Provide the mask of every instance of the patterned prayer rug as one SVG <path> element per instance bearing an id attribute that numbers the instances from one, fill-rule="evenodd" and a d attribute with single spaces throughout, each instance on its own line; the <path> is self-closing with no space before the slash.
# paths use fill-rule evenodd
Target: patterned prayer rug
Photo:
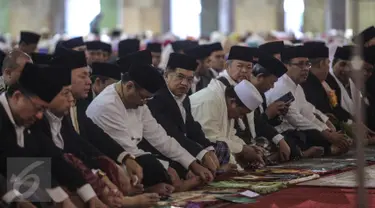
<path id="1" fill-rule="evenodd" d="M 345 172 L 338 174 L 321 178 L 316 180 L 306 182 L 298 184 L 298 185 L 303 186 L 310 186 L 331 187 L 339 187 L 352 188 L 357 187 L 356 170 L 352 170 L 352 171 Z M 366 187 L 369 188 L 375 188 L 375 165 L 371 166 L 365 167 L 365 177 Z"/>

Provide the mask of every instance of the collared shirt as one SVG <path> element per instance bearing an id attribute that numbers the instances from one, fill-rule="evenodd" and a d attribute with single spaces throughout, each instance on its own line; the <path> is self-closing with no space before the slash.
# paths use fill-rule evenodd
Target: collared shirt
<path id="1" fill-rule="evenodd" d="M 64 149 L 64 141 L 60 133 L 62 125 L 62 119 L 64 118 L 59 118 L 52 113 L 48 110 L 47 110 L 45 115 L 46 115 L 47 120 L 48 120 L 50 125 L 53 142 L 55 143 L 55 145 L 61 149 Z"/>
<path id="2" fill-rule="evenodd" d="M 183 105 L 183 101 L 185 100 L 186 96 L 186 94 L 180 97 L 176 96 L 169 90 L 169 91 L 174 98 L 180 110 L 182 118 L 183 118 L 184 123 L 186 123 L 186 111 Z M 202 162 L 203 158 L 208 151 L 215 151 L 215 148 L 213 146 L 209 146 L 200 152 L 198 154 L 196 157 L 198 160 Z"/>
<path id="3" fill-rule="evenodd" d="M 0 102 L 4 108 L 9 118 L 15 129 L 16 134 L 17 138 L 17 144 L 21 147 L 23 148 L 24 146 L 24 133 L 25 127 L 21 126 L 18 126 L 15 122 L 13 115 L 12 115 L 10 107 L 7 99 L 5 93 L 4 93 L 0 95 Z"/>
<path id="4" fill-rule="evenodd" d="M 177 161 L 187 169 L 194 160 L 196 159 L 188 152 L 173 138 L 167 135 L 166 131 L 162 127 L 155 119 L 152 115 L 147 105 L 141 106 L 135 109 L 127 109 L 124 105 L 120 97 L 115 88 L 117 83 L 105 88 L 88 107 L 86 113 L 88 117 L 92 119 L 93 122 L 101 128 L 127 151 L 137 157 L 141 155 L 148 154 L 136 146 L 141 142 L 142 138 L 144 138 L 154 147 L 167 157 L 175 161 Z"/>
<path id="5" fill-rule="evenodd" d="M 196 87 L 201 78 L 199 77 L 194 76 L 193 82 L 191 86 L 191 90 L 192 94 L 196 92 Z"/>
<path id="6" fill-rule="evenodd" d="M 284 132 L 288 130 L 308 130 L 315 129 L 321 131 L 328 129 L 327 125 L 319 120 L 315 115 L 316 114 L 321 117 L 325 123 L 328 119 L 325 115 L 318 110 L 310 103 L 306 100 L 305 95 L 303 89 L 299 84 L 295 84 L 293 80 L 285 73 L 275 84 L 274 88 L 265 93 L 268 105 L 274 102 L 281 97 L 287 93 L 290 92 L 294 95 L 295 101 L 291 103 L 287 114 L 283 117 L 283 121 L 280 125 L 275 127 L 280 133 Z"/>
<path id="7" fill-rule="evenodd" d="M 251 113 L 247 115 L 249 121 L 249 125 L 250 131 L 254 139 L 257 135 L 256 134 L 254 120 L 254 112 Z M 228 73 L 227 70 L 225 70 L 220 73 L 219 77 L 225 77 L 232 86 L 234 86 L 238 83 L 232 79 Z M 272 138 L 272 141 L 277 145 L 284 137 L 280 134 L 278 134 Z M 242 119 L 238 119 L 239 122 L 238 122 L 240 126 L 243 125 L 244 127 L 244 121 L 243 123 Z M 261 105 L 258 107 L 262 113 L 263 110 L 262 105 Z M 259 127 L 257 128 L 261 128 L 263 127 Z"/>
<path id="8" fill-rule="evenodd" d="M 180 97 L 176 96 L 169 90 L 169 91 L 173 97 L 177 104 L 179 108 L 181 115 L 183 119 L 184 123 L 186 123 L 186 111 L 183 105 L 183 102 L 186 97 L 186 94 Z"/>
<path id="9" fill-rule="evenodd" d="M 74 106 L 70 108 L 70 115 L 73 126 L 75 130 L 78 134 L 80 134 L 79 125 L 77 113 L 77 108 L 78 107 Z"/>
<path id="10" fill-rule="evenodd" d="M 208 69 L 212 72 L 213 78 L 215 78 L 219 76 L 219 72 L 218 72 L 214 69 L 212 68 Z"/>

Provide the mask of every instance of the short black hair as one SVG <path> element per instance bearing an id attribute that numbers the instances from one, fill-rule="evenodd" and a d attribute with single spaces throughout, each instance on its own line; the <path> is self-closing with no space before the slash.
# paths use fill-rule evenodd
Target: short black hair
<path id="1" fill-rule="evenodd" d="M 231 87 L 227 87 L 225 90 L 225 96 L 228 98 L 235 99 L 235 103 L 239 106 L 237 107 L 243 107 L 248 108 L 245 105 L 240 99 L 237 95 L 235 91 L 233 86 L 229 86 Z"/>
<path id="2" fill-rule="evenodd" d="M 259 76 L 258 75 L 265 77 L 268 77 L 272 75 L 273 75 L 273 74 L 269 72 L 266 68 L 259 64 L 255 64 L 253 68 L 253 72 L 251 73 L 255 76 Z"/>
<path id="3" fill-rule="evenodd" d="M 101 82 L 102 83 L 104 84 L 109 78 L 104 76 L 98 75 L 93 75 L 92 74 L 91 79 L 92 82 L 93 84 L 98 77 Z"/>

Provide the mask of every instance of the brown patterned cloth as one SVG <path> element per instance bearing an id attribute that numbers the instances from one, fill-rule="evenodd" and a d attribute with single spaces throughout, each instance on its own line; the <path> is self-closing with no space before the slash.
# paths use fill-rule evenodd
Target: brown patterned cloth
<path id="1" fill-rule="evenodd" d="M 127 184 L 122 184 L 120 180 L 119 179 L 119 172 L 118 168 L 119 168 L 115 162 L 113 162 L 113 160 L 108 157 L 104 156 L 101 156 L 97 158 L 100 168 L 104 171 L 111 182 L 119 188 L 121 189 L 119 190 L 125 190 L 121 187 L 125 185 Z M 129 194 L 127 193 L 122 193 L 125 194 Z"/>

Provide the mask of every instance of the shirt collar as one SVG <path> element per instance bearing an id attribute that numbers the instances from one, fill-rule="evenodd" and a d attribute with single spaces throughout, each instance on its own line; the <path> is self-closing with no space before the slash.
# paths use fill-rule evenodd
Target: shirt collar
<path id="1" fill-rule="evenodd" d="M 0 102 L 4 108 L 11 122 L 16 128 L 20 128 L 22 126 L 19 126 L 16 124 L 12 113 L 7 99 L 6 97 L 6 93 L 2 93 L 0 96 Z"/>
<path id="2" fill-rule="evenodd" d="M 53 114 L 51 111 L 47 110 L 46 113 L 45 113 L 48 120 L 53 123 L 59 123 L 57 122 L 61 123 L 63 118 L 63 117 L 60 118 Z"/>
<path id="3" fill-rule="evenodd" d="M 293 87 L 293 89 L 295 89 L 299 86 L 286 74 L 283 75 L 284 79 L 289 86 Z"/>
<path id="4" fill-rule="evenodd" d="M 231 78 L 227 71 L 228 70 L 226 70 L 222 71 L 219 75 L 219 77 L 225 77 L 228 81 L 231 86 L 234 86 L 238 84 L 236 81 Z"/>

